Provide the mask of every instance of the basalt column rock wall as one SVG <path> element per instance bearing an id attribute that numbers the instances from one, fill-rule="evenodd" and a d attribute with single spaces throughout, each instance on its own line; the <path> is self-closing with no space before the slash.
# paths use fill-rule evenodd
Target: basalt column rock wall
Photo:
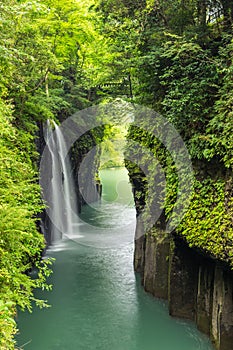
<path id="1" fill-rule="evenodd" d="M 146 291 L 150 292 L 156 297 L 162 298 L 168 300 L 169 312 L 171 316 L 193 320 L 197 325 L 198 329 L 209 336 L 217 350 L 231 350 L 233 342 L 233 273 L 227 266 L 222 263 L 188 247 L 188 245 L 181 238 L 166 234 L 157 228 L 153 228 L 145 235 L 141 235 L 135 242 L 135 270 L 141 273 L 142 283 Z"/>

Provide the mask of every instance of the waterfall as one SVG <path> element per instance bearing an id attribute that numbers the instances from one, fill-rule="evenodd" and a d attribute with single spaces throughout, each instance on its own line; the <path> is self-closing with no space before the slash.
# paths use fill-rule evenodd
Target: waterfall
<path id="1" fill-rule="evenodd" d="M 47 211 L 52 224 L 51 231 L 51 242 L 53 243 L 58 241 L 65 236 L 72 236 L 75 232 L 75 228 L 78 219 L 77 200 L 75 188 L 70 161 L 65 139 L 59 126 L 54 121 L 54 130 L 49 121 L 47 121 L 44 137 L 51 157 L 51 163 L 46 165 L 51 175 L 51 180 L 49 185 L 49 189 L 45 190 L 49 192 L 49 201 Z"/>

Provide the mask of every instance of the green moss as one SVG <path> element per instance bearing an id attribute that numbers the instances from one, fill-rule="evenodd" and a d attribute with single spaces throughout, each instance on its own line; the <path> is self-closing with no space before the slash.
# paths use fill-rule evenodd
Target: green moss
<path id="1" fill-rule="evenodd" d="M 191 204 L 181 224 L 177 228 L 177 232 L 185 238 L 191 247 L 197 247 L 220 259 L 227 261 L 233 266 L 233 225 L 232 221 L 233 211 L 233 199 L 227 200 L 226 196 L 224 179 L 213 180 L 209 178 L 202 181 L 204 182 L 196 181 L 195 188 L 195 192 L 192 199 Z"/>

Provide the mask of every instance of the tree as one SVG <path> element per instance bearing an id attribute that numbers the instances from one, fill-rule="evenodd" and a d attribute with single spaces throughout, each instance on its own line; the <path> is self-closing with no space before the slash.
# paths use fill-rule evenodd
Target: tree
<path id="1" fill-rule="evenodd" d="M 13 336 L 16 331 L 16 325 L 14 318 L 16 311 L 16 305 L 22 309 L 27 309 L 31 310 L 31 302 L 34 301 L 41 306 L 45 306 L 45 302 L 35 299 L 33 292 L 36 287 L 49 289 L 50 287 L 45 281 L 50 272 L 47 267 L 51 261 L 47 260 L 41 261 L 41 254 L 45 244 L 43 236 L 38 232 L 36 222 L 36 215 L 41 210 L 42 206 L 39 187 L 35 182 L 36 173 L 34 169 L 28 152 L 33 152 L 33 139 L 31 135 L 27 133 L 18 132 L 11 124 L 13 120 L 11 107 L 0 101 L 0 130 L 1 136 L 0 141 L 1 187 L 0 194 L 1 198 L 0 215 L 0 330 L 0 345 L 1 349 L 13 349 L 14 345 Z M 30 272 L 33 266 L 37 268 L 37 279 L 31 279 Z"/>

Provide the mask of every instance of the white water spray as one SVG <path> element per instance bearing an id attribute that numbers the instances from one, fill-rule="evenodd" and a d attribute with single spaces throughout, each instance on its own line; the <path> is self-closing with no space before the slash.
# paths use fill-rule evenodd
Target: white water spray
<path id="1" fill-rule="evenodd" d="M 65 139 L 58 125 L 54 121 L 54 131 L 49 120 L 47 123 L 45 130 L 45 140 L 51 156 L 51 164 L 48 164 L 48 169 L 51 173 L 51 179 L 49 192 L 50 194 L 50 198 L 48 212 L 50 218 L 52 222 L 51 235 L 51 239 L 52 243 L 58 242 L 65 236 L 70 237 L 74 235 L 77 228 L 78 217 L 77 200 L 71 166 Z"/>

